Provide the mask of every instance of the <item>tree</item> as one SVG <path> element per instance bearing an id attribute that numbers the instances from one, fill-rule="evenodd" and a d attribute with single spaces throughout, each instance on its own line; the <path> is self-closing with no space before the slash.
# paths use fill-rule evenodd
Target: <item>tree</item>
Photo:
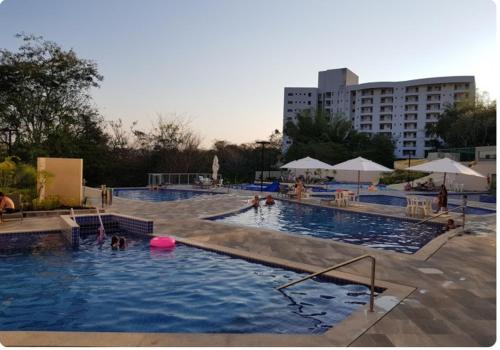
<path id="1" fill-rule="evenodd" d="M 15 36 L 23 42 L 16 53 L 5 49 L 0 49 L 0 128 L 13 129 L 15 137 L 12 152 L 24 160 L 32 163 L 40 156 L 83 157 L 86 173 L 91 178 L 95 178 L 106 162 L 103 156 L 97 159 L 96 155 L 106 151 L 107 135 L 103 132 L 102 119 L 93 104 L 90 95 L 90 88 L 98 87 L 102 77 L 98 72 L 95 62 L 79 58 L 73 50 L 64 50 L 55 43 L 32 35 L 19 34 Z"/>
<path id="2" fill-rule="evenodd" d="M 285 134 L 291 138 L 293 142 L 286 155 L 286 161 L 290 161 L 296 159 L 310 156 L 331 164 L 339 163 L 354 157 L 361 156 L 390 167 L 393 167 L 394 157 L 394 145 L 391 139 L 385 136 L 378 134 L 370 136 L 356 131 L 349 120 L 341 114 L 336 114 L 331 118 L 325 112 L 316 110 L 306 110 L 298 114 L 298 123 L 288 122 L 285 127 Z"/>
<path id="3" fill-rule="evenodd" d="M 442 139 L 444 146 L 454 148 L 496 145 L 496 102 L 488 100 L 486 96 L 478 93 L 475 100 L 469 99 L 463 100 L 451 105 L 447 106 L 444 112 L 439 115 L 437 123 L 433 124 L 429 123 L 426 128 L 426 131 L 429 136 Z M 442 146 L 437 139 L 436 146 Z"/>

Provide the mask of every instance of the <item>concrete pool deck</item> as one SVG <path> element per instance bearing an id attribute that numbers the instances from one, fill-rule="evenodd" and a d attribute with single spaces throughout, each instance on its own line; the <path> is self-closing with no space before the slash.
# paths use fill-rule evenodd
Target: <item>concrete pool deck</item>
<path id="1" fill-rule="evenodd" d="M 251 192 L 230 191 L 231 193 L 170 202 L 142 202 L 115 197 L 110 211 L 152 219 L 156 234 L 168 234 L 203 245 L 215 246 L 245 254 L 263 256 L 269 259 L 280 259 L 321 269 L 363 254 L 369 253 L 377 258 L 377 280 L 410 287 L 412 291 L 402 301 L 367 328 L 350 323 L 352 339 L 343 339 L 303 335 L 288 335 L 278 338 L 272 335 L 242 335 L 238 336 L 186 334 L 182 335 L 160 334 L 128 334 L 43 332 L 1 332 L 0 339 L 5 345 L 98 345 L 102 346 L 133 345 L 151 346 L 193 344 L 203 345 L 254 346 L 325 346 L 329 345 L 376 346 L 490 346 L 496 341 L 496 219 L 494 215 L 470 216 L 467 227 L 474 235 L 451 236 L 439 245 L 434 252 L 425 259 L 417 259 L 410 255 L 398 254 L 326 240 L 240 226 L 226 225 L 201 218 L 239 209 L 248 205 Z M 404 217 L 404 208 L 362 203 L 351 210 Z M 345 273 L 367 279 L 370 265 L 366 261 L 340 269 L 338 273 Z M 98 191 L 86 188 L 86 192 L 96 205 L 100 199 Z M 333 328 L 345 327 L 342 323 Z"/>

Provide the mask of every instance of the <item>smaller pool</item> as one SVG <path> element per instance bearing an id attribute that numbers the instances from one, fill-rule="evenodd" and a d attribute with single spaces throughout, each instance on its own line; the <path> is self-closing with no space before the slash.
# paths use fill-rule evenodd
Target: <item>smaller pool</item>
<path id="1" fill-rule="evenodd" d="M 327 187 L 313 186 L 315 185 L 311 186 L 306 185 L 306 186 L 311 188 L 313 193 L 314 192 L 334 192 L 337 190 L 345 190 L 356 191 L 358 187 L 357 182 L 356 184 L 350 183 L 329 183 L 325 186 Z M 369 184 L 364 183 L 360 184 L 360 189 L 367 189 L 372 185 L 370 184 Z M 384 186 L 376 186 L 378 190 L 384 190 L 387 188 Z"/>
<path id="2" fill-rule="evenodd" d="M 336 209 L 329 207 L 324 207 L 277 200 L 274 206 L 262 206 L 258 208 L 250 208 L 233 213 L 214 217 L 207 219 L 228 223 L 275 230 L 300 235 L 326 239 L 331 239 L 351 244 L 363 245 L 368 247 L 395 251 L 408 254 L 412 254 L 443 232 L 443 224 L 427 223 L 415 226 L 415 221 L 365 213 L 360 213 Z"/>
<path id="3" fill-rule="evenodd" d="M 125 189 L 114 189 L 113 194 L 118 197 L 139 200 L 151 201 L 155 202 L 183 200 L 197 197 L 218 194 L 214 192 L 208 192 L 187 190 L 167 189 L 152 190 L 146 189 Z"/>
<path id="4" fill-rule="evenodd" d="M 467 195 L 468 200 L 473 201 L 488 203 L 496 203 L 496 197 L 495 195 L 491 195 L 488 193 L 448 193 L 448 198 L 455 199 L 462 199 L 463 195 Z M 427 196 L 437 196 L 437 193 L 418 193 L 418 195 Z"/>
<path id="5" fill-rule="evenodd" d="M 395 206 L 406 207 L 406 198 L 394 196 L 386 195 L 360 195 L 359 198 L 360 202 L 379 204 Z M 497 211 L 494 210 L 467 206 L 466 214 L 478 215 L 482 215 L 493 214 Z M 449 209 L 457 208 L 458 205 L 449 203 L 448 206 Z M 315 196 L 318 197 L 327 197 L 331 198 L 331 196 Z"/>

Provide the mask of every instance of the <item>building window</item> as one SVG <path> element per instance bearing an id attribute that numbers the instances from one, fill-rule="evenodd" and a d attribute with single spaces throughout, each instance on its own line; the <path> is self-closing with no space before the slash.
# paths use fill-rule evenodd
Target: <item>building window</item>
<path id="1" fill-rule="evenodd" d="M 288 101 L 288 104 L 293 104 L 293 101 Z"/>
<path id="2" fill-rule="evenodd" d="M 308 105 L 311 105 L 311 101 L 308 101 Z"/>

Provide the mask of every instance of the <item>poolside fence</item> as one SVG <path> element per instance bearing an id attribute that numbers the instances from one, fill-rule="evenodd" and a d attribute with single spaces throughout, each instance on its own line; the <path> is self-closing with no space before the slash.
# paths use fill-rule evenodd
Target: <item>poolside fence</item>
<path id="1" fill-rule="evenodd" d="M 188 184 L 193 184 L 198 180 L 200 176 L 204 178 L 212 178 L 212 173 L 148 173 L 148 186 L 155 186 L 163 184 L 178 184 L 180 185 L 185 184 L 190 185 Z M 218 174 L 218 178 L 221 178 L 223 176 L 220 174 Z"/>

